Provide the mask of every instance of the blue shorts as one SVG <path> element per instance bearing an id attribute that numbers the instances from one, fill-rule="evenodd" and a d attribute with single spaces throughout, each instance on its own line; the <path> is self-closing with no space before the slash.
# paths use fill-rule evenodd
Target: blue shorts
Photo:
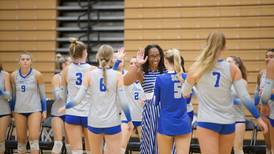
<path id="1" fill-rule="evenodd" d="M 223 135 L 227 135 L 233 133 L 234 133 L 235 129 L 235 123 L 231 124 L 220 124 L 205 122 L 199 122 L 198 121 L 197 126 L 204 128 L 209 129 L 213 131 Z"/>
<path id="2" fill-rule="evenodd" d="M 121 132 L 121 125 L 116 126 L 103 128 L 97 128 L 89 126 L 88 125 L 88 130 L 93 133 L 96 134 L 102 134 L 113 135 Z"/>
<path id="3" fill-rule="evenodd" d="M 65 115 L 59 116 L 51 115 L 51 117 L 57 117 L 61 119 L 62 119 L 63 123 L 65 120 Z"/>
<path id="4" fill-rule="evenodd" d="M 3 114 L 5 115 L 0 115 L 0 118 L 7 116 L 11 116 L 11 114 Z"/>
<path id="5" fill-rule="evenodd" d="M 238 123 L 245 123 L 247 121 L 236 121 L 235 123 L 237 124 Z"/>
<path id="6" fill-rule="evenodd" d="M 27 118 L 33 113 L 35 112 L 30 112 L 32 113 L 17 113 L 20 114 L 26 117 Z"/>
<path id="7" fill-rule="evenodd" d="M 137 127 L 141 126 L 141 121 L 132 121 L 133 124 L 135 126 L 133 127 Z M 122 123 L 128 123 L 128 121 L 126 120 L 122 120 Z"/>
<path id="8" fill-rule="evenodd" d="M 192 123 L 194 115 L 194 112 L 192 111 L 188 112 L 187 113 L 190 119 L 191 123 Z"/>
<path id="9" fill-rule="evenodd" d="M 88 122 L 88 118 L 87 117 L 83 117 L 70 115 L 65 115 L 65 122 L 68 124 L 80 125 L 85 128 L 87 128 L 88 124 L 87 126 Z"/>
<path id="10" fill-rule="evenodd" d="M 274 119 L 268 118 L 270 123 L 273 128 L 274 126 Z"/>

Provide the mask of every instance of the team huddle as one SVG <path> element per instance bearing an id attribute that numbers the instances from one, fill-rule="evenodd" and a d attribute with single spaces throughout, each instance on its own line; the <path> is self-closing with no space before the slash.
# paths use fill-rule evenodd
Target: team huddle
<path id="1" fill-rule="evenodd" d="M 202 154 L 230 154 L 233 146 L 234 154 L 243 154 L 243 143 L 245 128 L 245 114 L 243 110 L 244 105 L 256 120 L 264 134 L 267 147 L 267 153 L 274 154 L 274 82 L 274 49 L 266 50 L 266 61 L 267 67 L 259 73 L 253 101 L 250 96 L 247 89 L 247 71 L 240 57 L 234 56 L 221 59 L 222 54 L 226 49 L 226 40 L 224 34 L 220 32 L 211 32 L 208 37 L 204 48 L 186 73 L 184 66 L 184 60 L 178 49 L 171 48 L 164 52 L 159 45 L 150 44 L 138 51 L 136 57 L 131 57 L 128 70 L 124 70 L 125 48 L 120 48 L 116 54 L 110 45 L 101 45 L 97 52 L 96 58 L 99 63 L 98 67 L 90 65 L 86 61 L 88 53 L 86 44 L 73 38 L 69 49 L 70 57 L 63 57 L 58 61 L 61 71 L 53 76 L 52 81 L 54 100 L 51 110 L 51 124 L 54 134 L 53 154 L 60 154 L 64 145 L 68 152 L 74 154 L 90 153 L 95 154 L 124 154 L 130 137 L 135 129 L 138 133 L 141 143 L 140 154 L 169 154 L 173 153 L 188 154 L 192 135 L 192 126 L 194 114 L 191 102 L 193 97 L 198 97 L 197 128 L 197 135 Z M 10 74 L 4 71 L 0 63 L 0 154 L 5 154 L 5 136 L 12 115 L 15 122 L 18 145 L 16 150 L 20 154 L 27 153 L 26 143 L 29 142 L 31 154 L 39 153 L 39 142 L 41 122 L 47 118 L 47 105 L 45 87 L 42 74 L 32 67 L 32 57 L 30 53 L 24 51 L 19 58 L 20 68 Z M 65 135 L 65 145 L 62 144 Z M 83 141 L 86 146 L 83 150 Z"/>

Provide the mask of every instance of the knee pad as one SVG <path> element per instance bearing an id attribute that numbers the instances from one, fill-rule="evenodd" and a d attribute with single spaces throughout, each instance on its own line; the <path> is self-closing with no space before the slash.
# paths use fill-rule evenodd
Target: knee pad
<path id="1" fill-rule="evenodd" d="M 5 142 L 1 142 L 3 143 L 0 143 L 0 151 L 1 153 L 5 152 Z"/>
<path id="2" fill-rule="evenodd" d="M 83 150 L 71 150 L 72 154 L 83 154 Z"/>
<path id="3" fill-rule="evenodd" d="M 61 141 L 54 141 L 54 145 L 52 151 L 52 153 L 56 153 L 57 154 L 61 153 L 63 145 L 63 142 Z"/>
<path id="4" fill-rule="evenodd" d="M 17 149 L 18 151 L 18 153 L 26 153 L 26 144 L 18 143 Z"/>
<path id="5" fill-rule="evenodd" d="M 31 140 L 33 141 L 29 141 L 30 145 L 31 152 L 32 151 L 40 150 L 39 149 L 39 141 L 37 140 Z"/>

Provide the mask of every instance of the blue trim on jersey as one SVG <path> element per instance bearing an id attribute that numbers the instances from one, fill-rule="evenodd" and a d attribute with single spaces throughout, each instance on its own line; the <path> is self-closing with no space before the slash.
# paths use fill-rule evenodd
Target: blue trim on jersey
<path id="1" fill-rule="evenodd" d="M 110 127 L 104 128 L 97 128 L 89 126 L 88 125 L 88 130 L 93 133 L 96 134 L 102 134 L 113 135 L 121 132 L 121 125 L 119 125 L 117 126 Z"/>
<path id="2" fill-rule="evenodd" d="M 114 64 L 113 66 L 113 70 L 118 70 L 119 66 L 122 61 L 118 59 L 117 59 Z"/>
<path id="3" fill-rule="evenodd" d="M 274 93 L 272 93 L 270 99 L 270 100 L 274 101 Z"/>
<path id="4" fill-rule="evenodd" d="M 258 90 L 256 90 L 254 94 L 254 104 L 257 106 L 260 102 L 260 96 Z"/>
<path id="5" fill-rule="evenodd" d="M 233 100 L 233 104 L 236 105 L 240 105 L 241 101 L 240 102 L 240 98 L 234 98 Z"/>
<path id="6" fill-rule="evenodd" d="M 21 71 L 21 67 L 19 70 L 19 75 L 23 78 L 25 79 L 27 77 L 31 74 L 32 70 L 32 68 L 30 68 L 29 72 L 24 76 Z"/>
<path id="7" fill-rule="evenodd" d="M 137 127 L 141 126 L 141 121 L 132 121 L 133 124 L 135 126 L 133 127 Z M 122 123 L 128 123 L 128 121 L 126 120 L 122 120 Z"/>
<path id="8" fill-rule="evenodd" d="M 197 122 L 197 126 L 200 127 L 208 129 L 213 131 L 222 135 L 227 135 L 233 133 L 234 133 L 235 129 L 235 123 L 231 124 L 219 124 L 215 123 L 203 122 Z"/>
<path id="9" fill-rule="evenodd" d="M 253 116 L 254 117 L 257 119 L 257 117 L 258 119 L 260 115 L 259 112 L 253 102 L 248 98 L 244 98 L 244 100 L 243 101 L 246 107 Z"/>
<path id="10" fill-rule="evenodd" d="M 274 119 L 271 119 L 269 116 L 268 118 L 270 123 L 273 128 L 274 128 Z"/>
<path id="11" fill-rule="evenodd" d="M 69 124 L 80 125 L 85 128 L 89 127 L 88 126 L 88 117 L 84 117 L 69 115 L 65 115 L 65 122 Z"/>
<path id="12" fill-rule="evenodd" d="M 47 111 L 47 103 L 46 98 L 42 98 L 41 100 L 41 104 L 42 112 Z"/>
<path id="13" fill-rule="evenodd" d="M 68 109 L 73 108 L 75 105 L 75 103 L 71 101 L 69 101 L 69 102 L 65 104 L 65 108 Z"/>

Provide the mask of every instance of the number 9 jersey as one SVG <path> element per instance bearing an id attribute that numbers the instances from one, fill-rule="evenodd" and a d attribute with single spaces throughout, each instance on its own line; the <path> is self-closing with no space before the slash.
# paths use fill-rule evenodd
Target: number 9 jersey
<path id="1" fill-rule="evenodd" d="M 228 62 L 221 60 L 223 61 L 218 61 L 215 65 L 212 70 L 202 75 L 198 82 L 197 82 L 196 86 L 198 93 L 199 106 L 198 109 L 198 122 L 208 122 L 222 124 L 230 124 L 235 122 L 233 111 L 233 103 L 231 93 L 231 87 L 233 83 L 231 75 L 231 67 Z"/>
<path id="2" fill-rule="evenodd" d="M 68 93 L 67 98 L 67 102 L 71 101 L 76 95 L 81 86 L 83 82 L 84 74 L 91 69 L 91 65 L 90 65 L 87 63 L 82 63 L 78 64 L 74 63 L 72 63 L 68 66 L 67 81 L 67 89 Z M 67 109 L 65 114 L 68 115 L 78 116 L 83 117 L 87 117 L 88 115 L 89 109 L 89 105 L 88 100 L 90 96 L 90 95 L 88 92 L 87 94 L 80 104 L 70 109 Z"/>

